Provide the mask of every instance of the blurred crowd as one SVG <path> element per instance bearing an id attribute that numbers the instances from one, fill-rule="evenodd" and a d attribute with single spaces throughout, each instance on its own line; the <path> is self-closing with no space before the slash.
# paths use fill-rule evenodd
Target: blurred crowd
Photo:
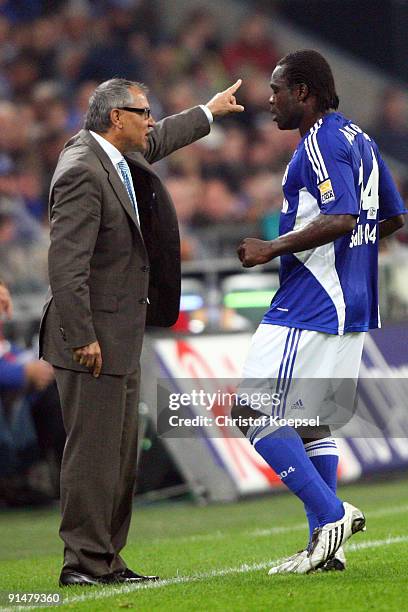
<path id="1" fill-rule="evenodd" d="M 52 366 L 46 362 L 38 359 L 32 350 L 24 349 L 4 339 L 0 339 L 0 506 L 18 507 L 27 505 L 36 506 L 48 504 L 59 495 L 59 473 L 65 439 L 58 393 L 54 378 Z"/>
<path id="2" fill-rule="evenodd" d="M 58 155 L 65 141 L 81 127 L 89 95 L 98 83 L 115 75 L 142 81 L 150 88 L 150 102 L 156 119 L 206 101 L 216 92 L 240 77 L 245 80 L 237 96 L 247 111 L 214 126 L 209 136 L 159 164 L 159 171 L 165 177 L 179 214 L 182 230 L 182 259 L 198 259 L 210 256 L 231 255 L 240 236 L 245 234 L 246 224 L 259 235 L 269 238 L 275 235 L 281 200 L 281 177 L 299 137 L 296 132 L 279 132 L 268 114 L 269 80 L 271 70 L 281 54 L 268 30 L 268 19 L 261 13 L 253 12 L 239 22 L 232 37 L 226 38 L 221 23 L 206 8 L 192 8 L 180 20 L 176 34 L 167 31 L 161 15 L 161 0 L 47 0 L 33 0 L 28 3 L 15 0 L 0 0 L 0 250 L 1 274 L 15 293 L 35 291 L 46 286 L 47 216 L 47 192 Z M 401 162 L 408 162 L 408 129 L 406 99 L 396 90 L 388 90 L 382 103 L 378 124 L 371 127 L 380 144 Z M 404 179 L 401 175 L 399 181 L 404 191 Z M 211 228 L 211 241 L 205 229 Z"/>

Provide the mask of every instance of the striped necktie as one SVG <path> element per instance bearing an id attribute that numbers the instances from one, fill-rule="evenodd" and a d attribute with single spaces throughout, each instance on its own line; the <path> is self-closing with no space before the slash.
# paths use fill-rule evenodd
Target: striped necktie
<path id="1" fill-rule="evenodd" d="M 117 165 L 120 171 L 127 192 L 131 202 L 132 202 L 136 215 L 139 224 L 140 226 L 140 222 L 136 198 L 134 193 L 132 179 L 129 167 L 125 159 L 122 159 Z"/>

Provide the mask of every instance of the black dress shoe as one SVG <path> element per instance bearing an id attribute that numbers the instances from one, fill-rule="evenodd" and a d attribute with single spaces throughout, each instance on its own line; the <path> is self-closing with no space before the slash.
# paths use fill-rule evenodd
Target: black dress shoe
<path id="1" fill-rule="evenodd" d="M 147 576 L 138 574 L 134 572 L 128 568 L 114 572 L 114 574 L 117 580 L 122 583 L 135 583 L 147 581 L 156 581 L 160 579 L 159 576 Z"/>
<path id="2" fill-rule="evenodd" d="M 61 573 L 59 581 L 59 585 L 62 587 L 69 586 L 98 586 L 110 584 L 117 584 L 122 581 L 117 578 L 116 574 L 108 574 L 97 577 L 72 570 L 66 570 Z"/>

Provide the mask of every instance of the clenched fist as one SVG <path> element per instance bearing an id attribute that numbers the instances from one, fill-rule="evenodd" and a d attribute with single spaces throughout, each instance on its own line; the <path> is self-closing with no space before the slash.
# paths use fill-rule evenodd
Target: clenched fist
<path id="1" fill-rule="evenodd" d="M 237 250 L 238 256 L 244 267 L 248 268 L 257 265 L 267 263 L 277 255 L 273 255 L 273 242 L 261 240 L 256 238 L 246 238 L 241 243 Z"/>

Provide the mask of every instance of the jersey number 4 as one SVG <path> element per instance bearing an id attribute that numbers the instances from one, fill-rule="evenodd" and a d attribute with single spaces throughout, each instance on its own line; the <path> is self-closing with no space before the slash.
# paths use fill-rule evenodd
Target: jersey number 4
<path id="1" fill-rule="evenodd" d="M 377 218 L 377 213 L 379 206 L 379 170 L 377 161 L 373 149 L 371 149 L 372 161 L 372 170 L 364 186 L 364 178 L 363 161 L 361 160 L 359 171 L 360 198 L 360 209 L 367 211 L 367 220 L 373 220 Z"/>
<path id="2" fill-rule="evenodd" d="M 349 247 L 351 248 L 371 243 L 375 245 L 377 237 L 377 223 L 370 227 L 370 222 L 362 223 L 361 215 L 361 211 L 367 211 L 367 220 L 376 220 L 379 206 L 379 170 L 377 161 L 373 150 L 371 148 L 372 162 L 372 170 L 365 184 L 364 183 L 364 176 L 363 161 L 361 161 L 359 171 L 360 199 L 360 212 L 358 221 L 351 237 Z"/>

